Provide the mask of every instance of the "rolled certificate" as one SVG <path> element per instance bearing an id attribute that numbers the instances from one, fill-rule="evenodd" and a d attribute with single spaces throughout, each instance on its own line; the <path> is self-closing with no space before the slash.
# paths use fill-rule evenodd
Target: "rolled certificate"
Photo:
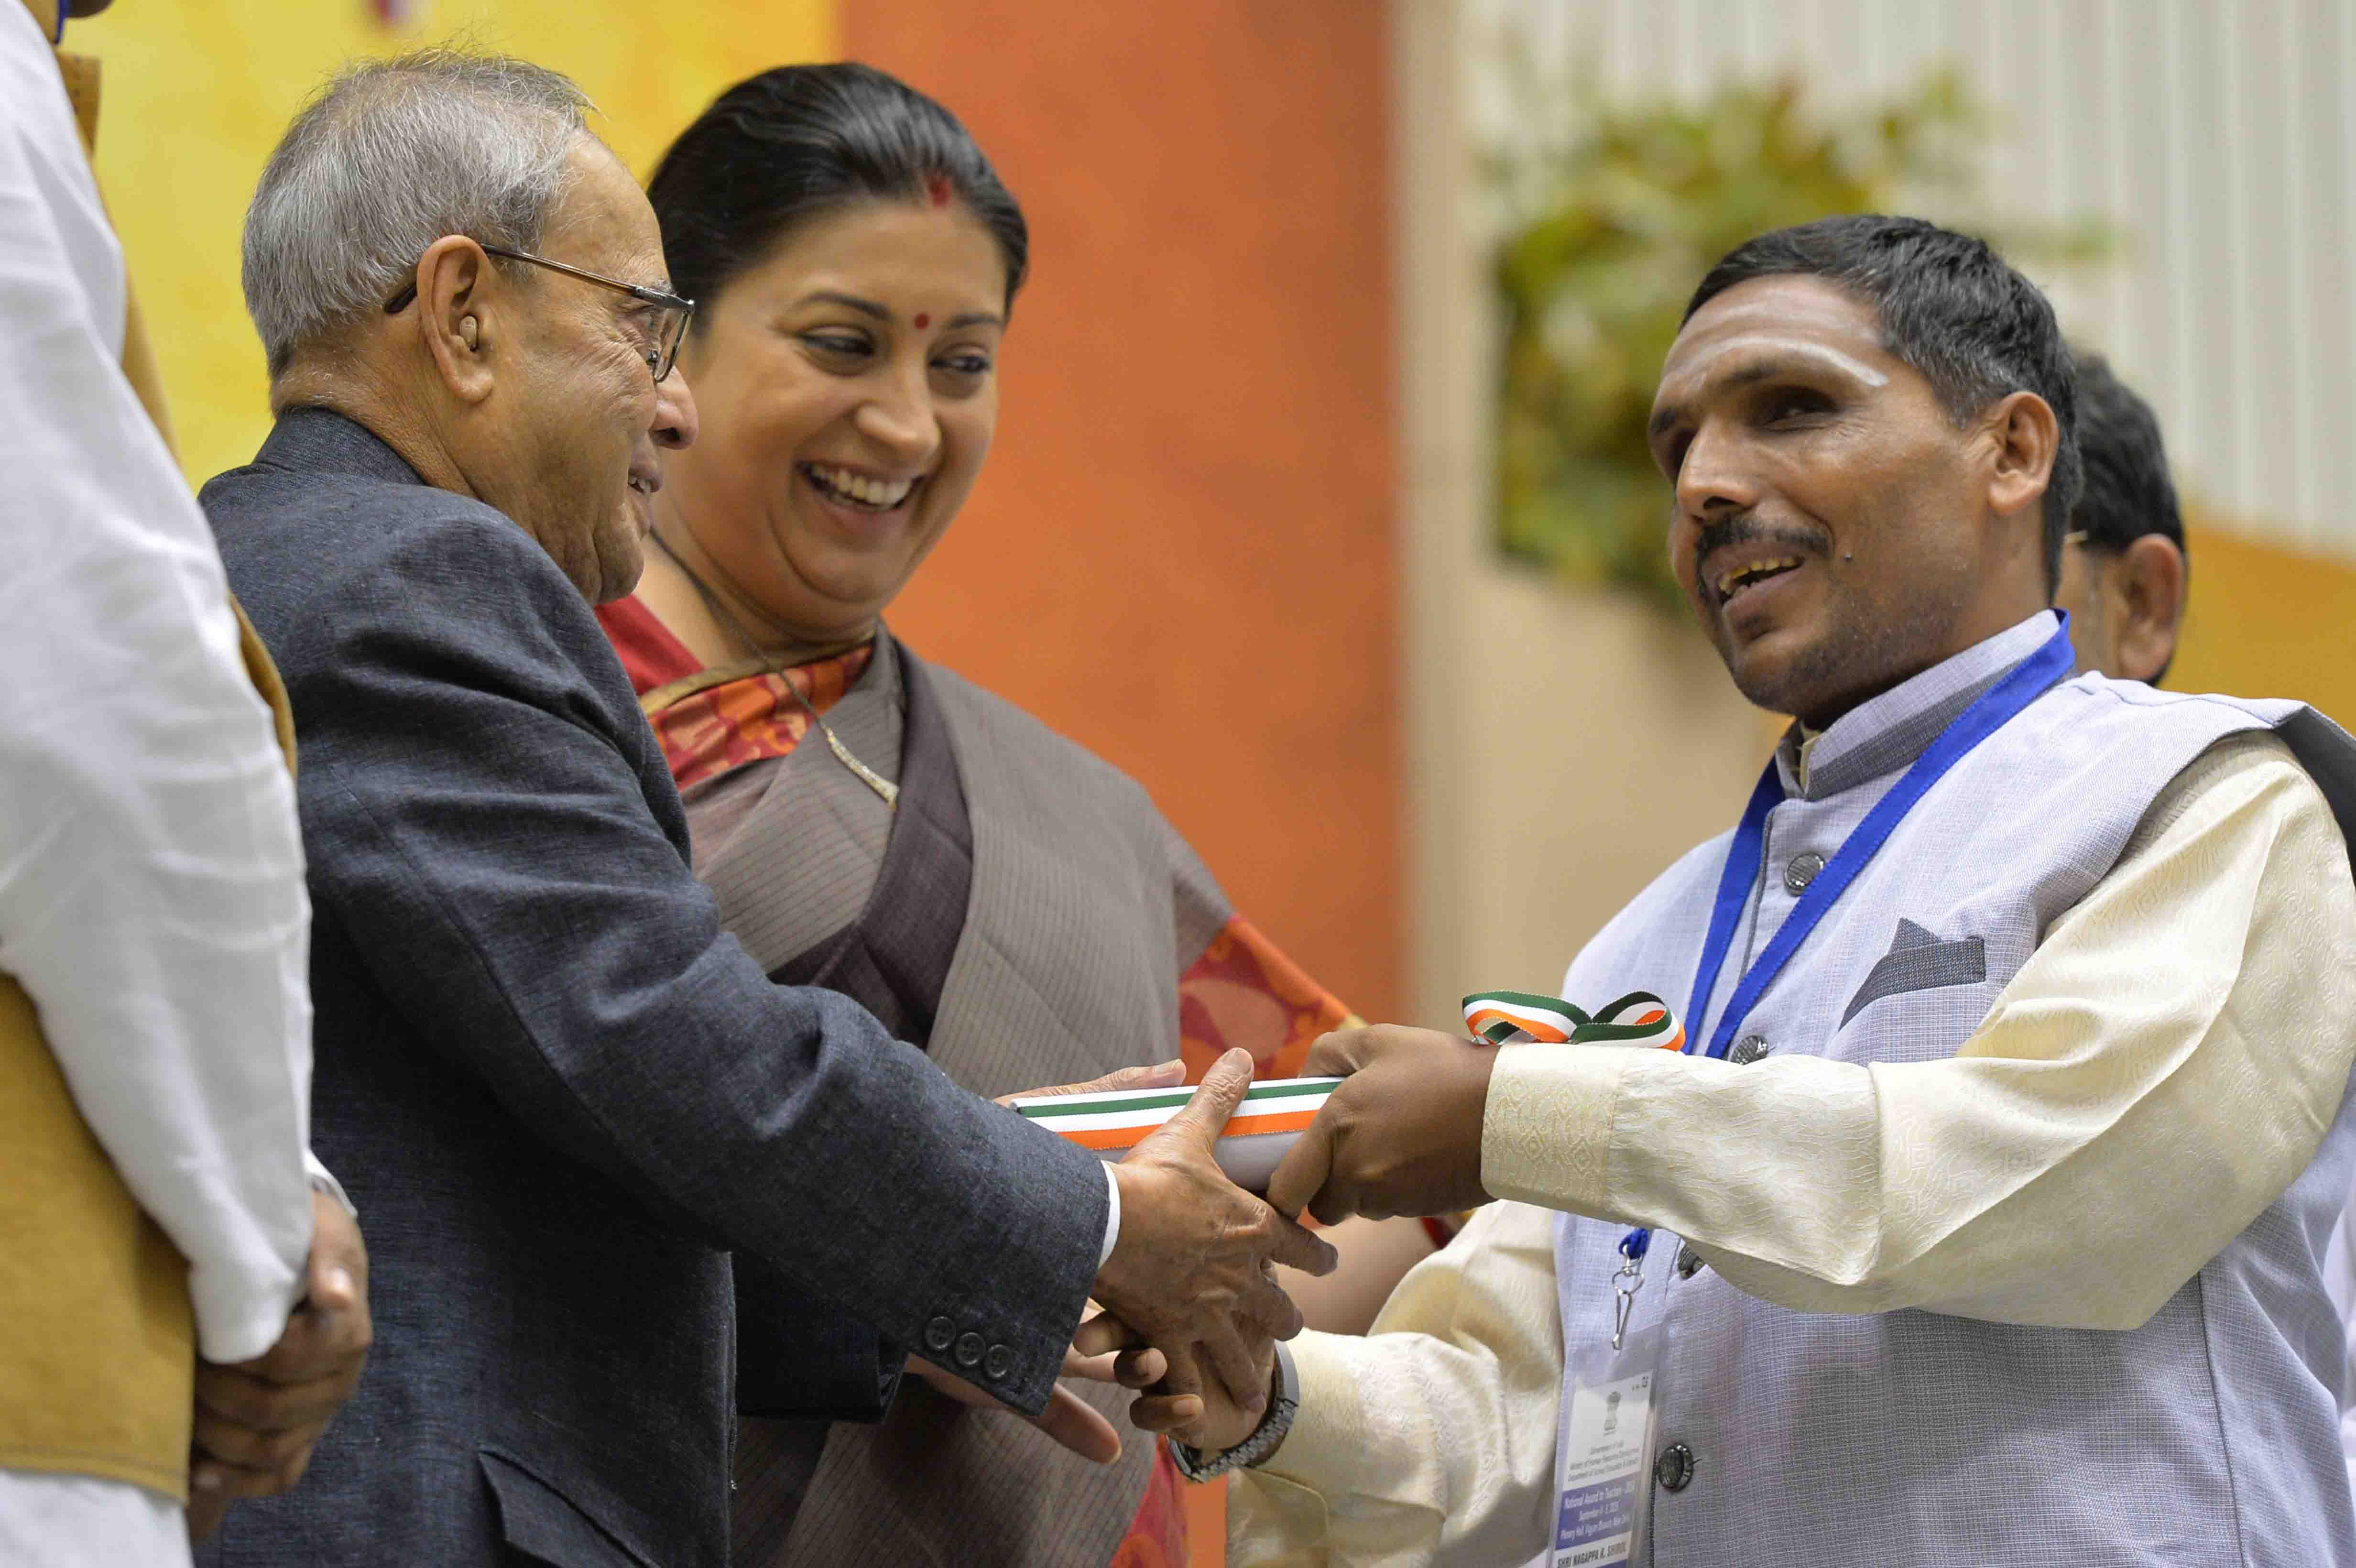
<path id="1" fill-rule="evenodd" d="M 1215 1147 L 1215 1157 L 1228 1178 L 1248 1191 L 1262 1192 L 1275 1169 L 1341 1079 L 1322 1077 L 1254 1082 Z M 1022 1115 L 1076 1143 L 1098 1151 L 1102 1158 L 1116 1162 L 1185 1105 L 1194 1091 L 1184 1087 L 1018 1098 L 1012 1104 Z"/>

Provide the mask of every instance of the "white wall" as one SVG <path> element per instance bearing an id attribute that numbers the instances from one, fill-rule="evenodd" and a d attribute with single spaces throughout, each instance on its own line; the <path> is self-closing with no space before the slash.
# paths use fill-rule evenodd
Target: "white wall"
<path id="1" fill-rule="evenodd" d="M 1820 102 L 1900 91 L 1933 62 L 1954 60 L 2001 124 L 1986 159 L 1987 204 L 1997 213 L 2052 220 L 2098 212 L 2129 237 L 2122 261 L 2079 277 L 2043 276 L 2072 334 L 2095 345 L 2158 410 L 2180 478 L 2203 500 L 2288 542 L 2356 557 L 2356 0 L 1462 0 L 1475 115 L 1494 122 L 1499 108 L 1483 56 L 1509 26 L 1537 39 L 1539 69 L 1588 59 L 1610 90 L 1635 94 L 1699 93 L 1727 72 L 1752 78 L 1796 71 Z"/>
<path id="2" fill-rule="evenodd" d="M 1398 304 L 1401 343 L 1403 647 L 1412 1017 L 1435 1026 L 1457 1019 L 1457 1000 L 1469 991 L 1506 987 L 1552 992 L 1574 951 L 1677 853 L 1738 815 L 1772 737 L 1759 715 L 1734 694 L 1715 655 L 1689 622 L 1611 593 L 1573 592 L 1500 560 L 1491 546 L 1489 425 L 1494 350 L 1478 224 L 1482 192 L 1471 176 L 1460 10 L 1451 0 L 1399 0 L 1395 8 Z"/>

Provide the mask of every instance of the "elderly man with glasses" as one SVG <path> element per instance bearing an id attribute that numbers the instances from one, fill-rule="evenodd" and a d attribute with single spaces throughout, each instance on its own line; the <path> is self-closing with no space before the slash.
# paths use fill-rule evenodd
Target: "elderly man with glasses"
<path id="1" fill-rule="evenodd" d="M 1299 1324 L 1266 1264 L 1330 1267 L 1330 1250 L 1219 1176 L 1210 1144 L 1248 1082 L 1248 1063 L 1223 1062 L 1182 1120 L 1116 1168 L 958 1088 L 841 996 L 772 984 L 730 936 L 688 867 L 686 822 L 659 749 L 590 606 L 631 590 L 665 450 L 695 439 L 694 404 L 672 363 L 692 308 L 669 292 L 655 217 L 619 161 L 584 129 L 582 97 L 563 78 L 515 60 L 434 52 L 351 68 L 296 119 L 265 171 L 246 223 L 245 292 L 270 362 L 277 425 L 255 460 L 202 492 L 232 581 L 284 670 L 304 752 L 298 791 L 315 910 L 316 1139 L 371 1223 L 377 1342 L 368 1378 L 294 1496 L 233 1510 L 206 1560 L 222 1563 L 724 1563 L 732 1403 L 763 1414 L 877 1418 L 911 1349 L 953 1367 L 989 1394 L 1053 1426 L 1056 1379 L 1091 1295 L 1118 1317 L 1087 1336 L 1105 1349 L 1130 1328 L 1150 1344 L 1131 1380 L 1240 1363 Z M 791 1282 L 786 1297 L 736 1308 L 730 1253 L 758 1256 Z M 738 1340 L 770 1349 L 761 1386 L 738 1386 Z"/>

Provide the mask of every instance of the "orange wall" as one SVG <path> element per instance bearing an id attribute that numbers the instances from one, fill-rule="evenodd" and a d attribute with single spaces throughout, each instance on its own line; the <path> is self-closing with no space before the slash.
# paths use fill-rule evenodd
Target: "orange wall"
<path id="1" fill-rule="evenodd" d="M 1391 372 L 1394 335 L 1387 259 L 1386 8 L 1364 0 L 1203 0 L 1181 8 L 1077 0 L 847 0 L 839 15 L 843 52 L 892 71 L 942 100 L 969 125 L 1027 211 L 1033 267 L 1005 347 L 999 443 L 971 504 L 892 616 L 915 646 L 1016 700 L 1140 778 L 1254 922 L 1361 1013 L 1390 1015 L 1401 994 Z"/>

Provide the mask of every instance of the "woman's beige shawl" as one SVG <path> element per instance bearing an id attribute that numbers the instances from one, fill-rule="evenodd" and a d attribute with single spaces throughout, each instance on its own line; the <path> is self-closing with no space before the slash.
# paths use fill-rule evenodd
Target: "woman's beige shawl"
<path id="1" fill-rule="evenodd" d="M 967 912 L 926 1048 L 945 1072 L 977 1093 L 996 1096 L 1179 1056 L 1178 978 L 1232 913 L 1225 895 L 1132 780 L 1020 710 L 952 673 L 921 667 L 952 742 L 971 830 L 973 865 Z M 833 1424 L 798 1513 L 762 1509 L 763 1472 L 809 1438 L 786 1424 L 747 1422 L 739 1446 L 735 1562 L 741 1568 L 855 1563 L 1108 1563 L 1142 1498 L 1154 1447 L 1126 1424 L 1127 1394 L 1091 1384 L 1072 1384 L 1126 1432 L 1124 1456 L 1112 1467 L 1089 1466 L 1012 1415 L 967 1409 L 910 1376 L 881 1425 Z M 714 890 L 725 926 L 773 973 L 851 924 L 868 902 L 888 847 L 893 814 L 815 735 L 784 758 L 744 766 L 687 792 L 696 872 Z M 867 765 L 899 779 L 905 699 L 903 656 L 886 635 L 867 671 L 827 716 L 835 733 Z"/>

